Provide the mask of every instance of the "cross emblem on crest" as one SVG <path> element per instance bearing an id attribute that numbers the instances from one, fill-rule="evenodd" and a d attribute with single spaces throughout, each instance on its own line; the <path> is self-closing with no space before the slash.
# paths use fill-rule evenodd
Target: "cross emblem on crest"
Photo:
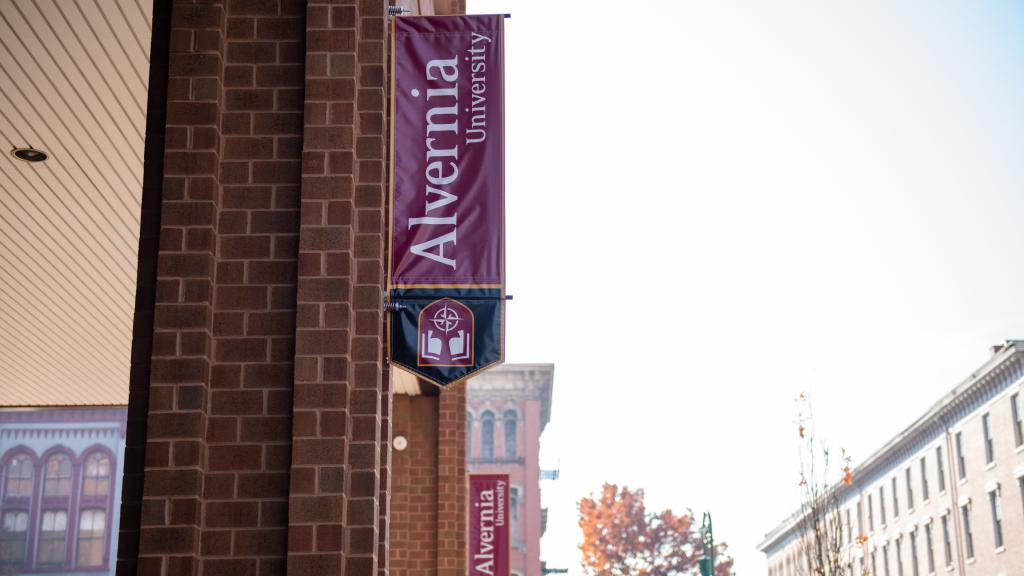
<path id="1" fill-rule="evenodd" d="M 452 308 L 445 302 L 444 306 L 433 315 L 432 322 L 436 328 L 446 334 L 458 326 L 462 319 L 459 315 L 457 311 Z"/>

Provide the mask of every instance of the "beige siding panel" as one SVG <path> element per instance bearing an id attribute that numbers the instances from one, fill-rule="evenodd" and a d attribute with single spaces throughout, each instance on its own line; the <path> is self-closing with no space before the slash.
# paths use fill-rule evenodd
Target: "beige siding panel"
<path id="1" fill-rule="evenodd" d="M 0 406 L 124 404 L 127 400 L 141 195 L 152 3 L 134 0 L 7 0 L 0 3 L 0 134 L 7 149 L 0 159 Z M 51 158 L 40 165 L 18 161 L 7 153 L 11 148 L 31 146 L 47 151 Z"/>

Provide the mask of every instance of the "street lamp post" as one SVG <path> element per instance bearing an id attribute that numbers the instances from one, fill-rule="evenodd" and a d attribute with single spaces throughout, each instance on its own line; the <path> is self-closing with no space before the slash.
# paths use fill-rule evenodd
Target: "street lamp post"
<path id="1" fill-rule="evenodd" d="M 699 569 L 702 576 L 714 576 L 714 541 L 711 516 L 709 512 L 705 512 L 703 518 L 702 524 L 700 532 L 702 543 L 702 557 L 698 562 Z"/>

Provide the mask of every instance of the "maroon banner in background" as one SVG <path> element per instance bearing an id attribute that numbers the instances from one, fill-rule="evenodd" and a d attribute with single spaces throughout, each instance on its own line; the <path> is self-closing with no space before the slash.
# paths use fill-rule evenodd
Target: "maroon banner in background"
<path id="1" fill-rule="evenodd" d="M 470 535 L 469 548 L 469 576 L 510 576 L 510 535 L 511 517 L 509 507 L 509 476 L 505 474 L 476 475 L 472 473 L 469 477 L 469 531 Z"/>
<path id="2" fill-rule="evenodd" d="M 394 34 L 392 184 L 390 266 L 389 287 L 436 287 L 499 288 L 504 282 L 503 175 L 503 17 L 499 15 L 396 17 Z"/>

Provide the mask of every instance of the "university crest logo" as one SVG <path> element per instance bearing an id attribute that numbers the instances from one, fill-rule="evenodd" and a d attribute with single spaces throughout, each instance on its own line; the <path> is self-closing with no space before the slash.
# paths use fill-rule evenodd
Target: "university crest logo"
<path id="1" fill-rule="evenodd" d="M 474 318 L 473 312 L 468 307 L 457 301 L 447 298 L 443 298 L 430 303 L 420 311 L 418 325 L 417 360 L 418 366 L 473 366 Z"/>

